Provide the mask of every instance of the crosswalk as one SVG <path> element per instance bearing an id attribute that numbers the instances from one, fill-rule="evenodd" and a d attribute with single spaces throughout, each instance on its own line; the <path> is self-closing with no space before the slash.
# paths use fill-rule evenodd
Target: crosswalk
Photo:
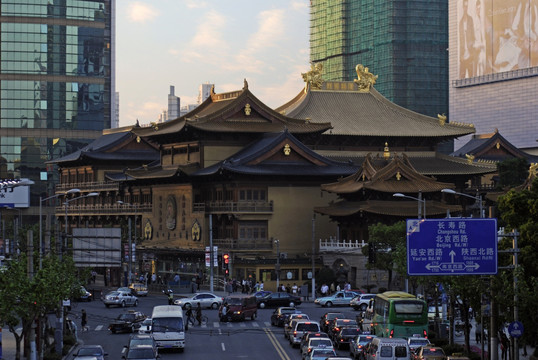
<path id="1" fill-rule="evenodd" d="M 234 322 L 225 322 L 211 321 L 206 324 L 199 325 L 195 325 L 194 328 L 201 328 L 203 329 L 208 328 L 212 328 L 216 329 L 223 328 L 227 329 L 232 328 L 237 328 L 242 329 L 253 328 L 257 329 L 267 327 L 269 328 L 272 327 L 271 323 L 267 321 L 265 322 L 256 321 Z M 87 331 L 108 331 L 108 325 L 102 324 L 93 326 L 89 323 Z M 22 328 L 18 328 L 16 332 L 21 334 Z"/>

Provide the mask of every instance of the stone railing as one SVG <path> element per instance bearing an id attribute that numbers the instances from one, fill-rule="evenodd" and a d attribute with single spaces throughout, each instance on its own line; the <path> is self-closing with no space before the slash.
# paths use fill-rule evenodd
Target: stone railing
<path id="1" fill-rule="evenodd" d="M 366 245 L 365 240 L 360 241 L 356 240 L 339 240 L 333 238 L 322 240 L 321 238 L 319 241 L 319 252 L 362 252 L 362 247 Z"/>

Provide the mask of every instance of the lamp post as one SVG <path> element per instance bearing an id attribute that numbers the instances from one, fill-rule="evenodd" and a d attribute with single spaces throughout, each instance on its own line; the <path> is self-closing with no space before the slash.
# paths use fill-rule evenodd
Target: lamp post
<path id="1" fill-rule="evenodd" d="M 393 197 L 406 198 L 412 199 L 418 201 L 418 219 L 422 219 L 420 218 L 426 219 L 426 200 L 422 199 L 422 195 L 420 190 L 418 193 L 418 198 L 402 194 L 403 193 L 395 193 L 394 192 Z M 405 281 L 405 291 L 409 293 L 409 280 L 406 276 Z"/>
<path id="2" fill-rule="evenodd" d="M 128 241 L 129 242 L 128 247 L 128 258 L 129 256 L 128 263 L 128 283 L 130 284 L 132 281 L 132 247 L 131 226 L 131 219 L 129 216 L 128 221 L 128 226 L 129 230 Z M 135 242 L 136 244 L 137 226 L 137 206 L 135 203 L 134 208 L 135 208 L 134 225 L 134 236 Z M 122 205 L 134 206 L 132 204 L 126 203 L 120 200 L 119 200 L 115 203 Z"/>
<path id="3" fill-rule="evenodd" d="M 279 240 L 277 239 L 273 241 L 276 245 L 277 251 L 277 256 L 275 268 L 276 276 L 276 291 L 278 292 L 280 288 L 279 285 L 280 287 L 280 259 Z"/>
<path id="4" fill-rule="evenodd" d="M 42 221 L 42 203 L 53 198 L 56 198 L 63 195 L 67 196 L 68 194 L 79 193 L 80 193 L 80 189 L 71 189 L 67 191 L 68 192 L 53 195 L 43 199 L 40 195 L 39 201 L 40 199 L 39 208 L 39 236 L 40 246 L 39 250 L 40 254 L 39 261 L 39 269 L 42 269 L 43 246 L 43 242 Z"/>
<path id="5" fill-rule="evenodd" d="M 480 213 L 480 218 L 484 218 L 483 205 L 482 200 L 482 196 L 478 194 L 475 196 L 474 196 L 459 192 L 457 192 L 451 189 L 442 189 L 441 192 L 446 193 L 459 195 L 474 199 L 477 201 L 478 201 Z"/>
<path id="6" fill-rule="evenodd" d="M 422 195 L 420 190 L 418 193 L 418 198 L 402 194 L 403 193 L 394 193 L 393 195 L 394 197 L 405 198 L 413 199 L 418 201 L 418 218 L 421 219 L 421 218 L 426 219 L 426 200 L 422 199 Z M 422 212 L 422 217 L 421 215 Z"/>

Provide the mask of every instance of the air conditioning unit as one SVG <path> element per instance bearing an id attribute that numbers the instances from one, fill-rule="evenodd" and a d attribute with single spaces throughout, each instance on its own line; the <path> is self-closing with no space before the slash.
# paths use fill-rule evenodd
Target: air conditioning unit
<path id="1" fill-rule="evenodd" d="M 284 252 L 281 252 L 280 254 L 280 258 L 283 259 L 287 259 L 288 257 L 288 253 Z"/>

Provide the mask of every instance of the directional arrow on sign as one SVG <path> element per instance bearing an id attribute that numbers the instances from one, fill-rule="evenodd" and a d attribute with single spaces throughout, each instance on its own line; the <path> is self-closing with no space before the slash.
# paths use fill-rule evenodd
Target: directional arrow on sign
<path id="1" fill-rule="evenodd" d="M 449 255 L 451 259 L 451 262 L 454 263 L 454 258 L 456 255 L 456 254 L 453 249 L 452 251 L 450 251 Z"/>

